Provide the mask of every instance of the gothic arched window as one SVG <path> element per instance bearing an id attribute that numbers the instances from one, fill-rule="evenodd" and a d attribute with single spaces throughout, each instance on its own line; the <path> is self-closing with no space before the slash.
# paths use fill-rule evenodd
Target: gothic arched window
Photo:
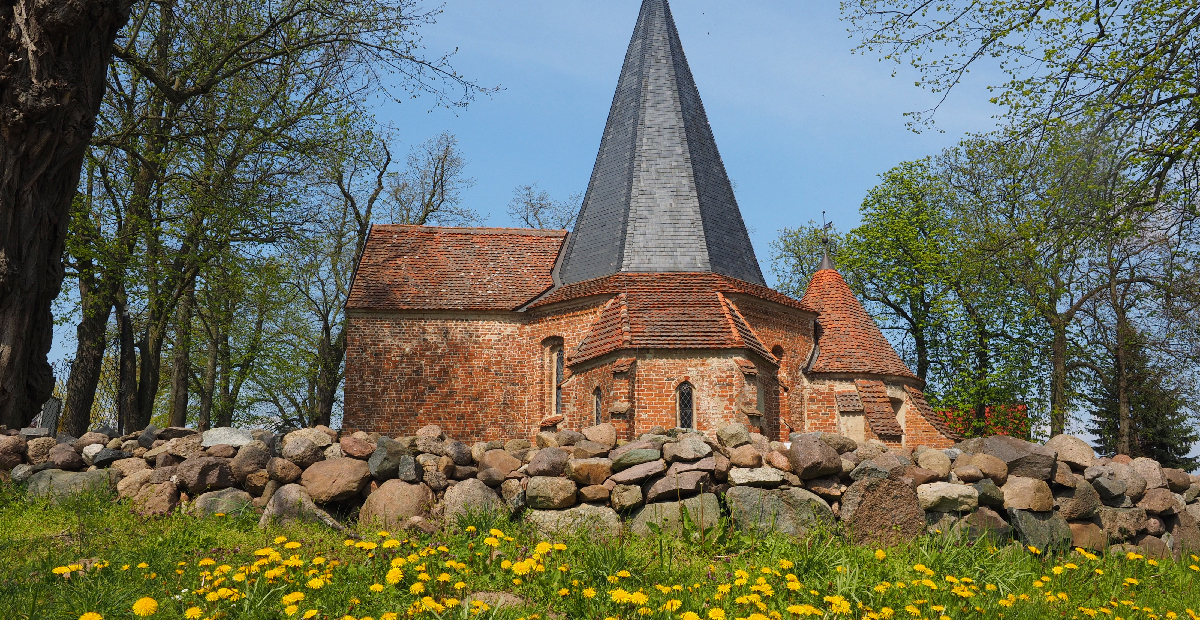
<path id="1" fill-rule="evenodd" d="M 598 425 L 602 423 L 602 392 L 600 387 L 596 387 L 593 393 L 594 399 L 594 412 L 595 424 Z"/>
<path id="2" fill-rule="evenodd" d="M 554 348 L 554 357 L 555 371 L 554 375 L 555 385 L 555 407 L 554 411 L 556 415 L 562 415 L 563 411 L 563 403 L 562 384 L 564 377 L 565 363 L 564 365 L 565 357 L 563 345 L 559 345 Z"/>
<path id="3" fill-rule="evenodd" d="M 681 428 L 695 428 L 694 409 L 694 398 L 693 387 L 690 383 L 685 381 L 676 388 L 676 395 L 678 415 L 678 426 Z"/>

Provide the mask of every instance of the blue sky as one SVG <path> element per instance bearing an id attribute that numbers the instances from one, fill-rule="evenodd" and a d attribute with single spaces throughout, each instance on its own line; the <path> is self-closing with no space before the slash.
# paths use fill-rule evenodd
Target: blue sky
<path id="1" fill-rule="evenodd" d="M 988 103 L 984 80 L 972 78 L 938 112 L 938 130 L 916 134 L 906 128 L 903 112 L 930 108 L 938 97 L 915 86 L 916 72 L 872 56 L 856 55 L 836 3 L 786 0 L 675 0 L 672 9 L 686 53 L 764 272 L 769 272 L 769 244 L 782 228 L 820 220 L 822 209 L 843 230 L 858 222 L 858 205 L 879 174 L 902 161 L 933 154 L 959 141 L 964 134 L 994 128 L 999 109 Z M 638 13 L 641 0 L 508 0 L 449 0 L 437 23 L 422 31 L 430 55 L 458 50 L 452 62 L 459 72 L 483 85 L 503 87 L 493 95 L 479 98 L 465 110 L 430 109 L 430 99 L 380 102 L 378 119 L 395 127 L 405 148 L 447 129 L 457 136 L 476 185 L 464 193 L 466 206 L 488 215 L 487 225 L 513 226 L 505 208 L 516 185 L 536 182 L 559 200 L 586 188 L 624 56 Z"/>

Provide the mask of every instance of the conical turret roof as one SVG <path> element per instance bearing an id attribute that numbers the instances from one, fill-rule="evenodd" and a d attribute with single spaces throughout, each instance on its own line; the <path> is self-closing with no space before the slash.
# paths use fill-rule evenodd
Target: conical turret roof
<path id="1" fill-rule="evenodd" d="M 762 286 L 764 281 L 681 44 L 667 0 L 644 0 L 623 66 L 592 175 L 574 232 L 570 235 L 557 270 L 559 284 L 569 284 L 622 272 L 715 272 Z"/>
<path id="2" fill-rule="evenodd" d="M 885 375 L 916 378 L 892 347 L 838 271 L 830 267 L 815 272 L 801 302 L 819 312 L 820 336 L 818 340 L 819 353 L 811 368 L 812 373 L 848 373 Z"/>

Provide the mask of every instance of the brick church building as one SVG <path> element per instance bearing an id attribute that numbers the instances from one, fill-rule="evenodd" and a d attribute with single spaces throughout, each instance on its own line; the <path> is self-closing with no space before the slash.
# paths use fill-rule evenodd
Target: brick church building
<path id="1" fill-rule="evenodd" d="M 827 258 L 802 299 L 796 300 L 766 286 L 681 45 L 667 0 L 644 0 L 623 66 L 593 172 L 574 231 L 377 225 L 372 228 L 349 295 L 344 427 L 403 436 L 434 422 L 462 441 L 528 437 L 545 428 L 579 428 L 610 421 L 626 439 L 658 426 L 712 430 L 732 422 L 742 422 L 775 439 L 799 431 L 834 431 L 856 439 L 876 438 L 894 445 L 949 446 L 953 434 L 924 399 L 922 382 L 908 369 Z"/>

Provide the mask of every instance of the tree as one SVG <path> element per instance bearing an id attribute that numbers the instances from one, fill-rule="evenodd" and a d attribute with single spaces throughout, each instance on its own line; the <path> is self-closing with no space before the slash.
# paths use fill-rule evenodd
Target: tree
<path id="1" fill-rule="evenodd" d="M 1174 378 L 1174 370 L 1156 365 L 1147 354 L 1146 335 L 1135 332 L 1125 332 L 1123 360 L 1112 363 L 1111 370 L 1102 376 L 1101 388 L 1093 401 L 1095 407 L 1090 432 L 1096 436 L 1099 453 L 1107 455 L 1124 454 L 1134 457 L 1149 457 L 1168 467 L 1193 470 L 1200 464 L 1200 458 L 1188 456 L 1192 446 L 1200 437 L 1189 416 L 1188 397 Z"/>
<path id="2" fill-rule="evenodd" d="M 574 226 L 583 197 L 581 193 L 574 194 L 564 201 L 555 200 L 544 190 L 539 189 L 536 183 L 520 186 L 514 189 L 513 196 L 508 205 L 507 212 L 509 216 L 518 221 L 524 223 L 526 227 L 537 229 L 548 229 L 571 230 Z"/>
<path id="3" fill-rule="evenodd" d="M 13 0 L 0 5 L 0 135 L 0 424 L 16 429 L 30 422 L 53 389 L 54 378 L 46 357 L 52 342 L 51 304 L 60 291 L 63 277 L 62 256 L 71 204 L 79 182 L 81 166 L 103 96 L 112 43 L 129 16 L 128 0 L 33 1 Z"/>
<path id="4" fill-rule="evenodd" d="M 183 369 L 189 367 L 190 301 L 212 258 L 274 245 L 304 224 L 306 216 L 299 207 L 300 180 L 316 159 L 343 148 L 339 126 L 349 118 L 368 119 L 361 109 L 367 93 L 432 95 L 438 105 L 461 106 L 485 90 L 455 74 L 446 58 L 424 58 L 417 29 L 432 22 L 438 11 L 422 11 L 415 0 L 356 0 L 334 3 L 325 0 L 290 0 L 280 3 L 187 0 L 181 3 L 139 2 L 134 19 L 118 40 L 99 132 L 93 142 L 92 155 L 100 200 L 86 200 L 96 234 L 80 236 L 71 263 L 92 308 L 81 313 L 89 334 L 99 332 L 106 321 L 107 308 L 117 309 L 123 409 L 121 421 L 140 427 L 149 421 L 159 398 L 164 350 L 171 345 L 172 421 L 186 415 L 188 392 Z M 81 405 L 97 387 L 88 363 L 68 382 L 78 388 Z M 103 342 L 95 338 L 80 338 L 76 360 L 103 360 Z M 381 81 L 384 75 L 399 76 L 394 89 Z M 87 407 L 80 407 L 67 418 L 82 420 Z"/>
<path id="5" fill-rule="evenodd" d="M 1008 81 L 990 86 L 997 93 L 992 101 L 1007 108 L 1006 115 L 1024 121 L 1032 136 L 1061 124 L 1088 126 L 1099 136 L 1126 135 L 1121 145 L 1130 159 L 1130 177 L 1153 184 L 1148 192 L 1137 183 L 1128 196 L 1152 201 L 1168 183 L 1172 168 L 1195 151 L 1200 136 L 1200 75 L 1194 70 L 1200 58 L 1200 8 L 1192 3 L 1161 0 L 1134 2 L 1003 0 L 988 2 L 957 0 L 935 3 L 922 0 L 843 0 L 841 10 L 861 39 L 859 50 L 915 67 L 921 74 L 919 83 L 945 98 L 972 67 L 997 60 Z M 918 123 L 931 121 L 936 108 L 914 114 Z"/>
<path id="6" fill-rule="evenodd" d="M 401 173 L 389 176 L 388 192 L 391 222 L 396 224 L 419 225 L 433 224 L 444 225 L 471 225 L 483 220 L 479 214 L 461 204 L 461 192 L 474 185 L 474 179 L 465 176 L 466 161 L 459 150 L 455 136 L 448 132 L 443 132 L 418 146 L 413 147 L 407 159 L 407 167 Z"/>

